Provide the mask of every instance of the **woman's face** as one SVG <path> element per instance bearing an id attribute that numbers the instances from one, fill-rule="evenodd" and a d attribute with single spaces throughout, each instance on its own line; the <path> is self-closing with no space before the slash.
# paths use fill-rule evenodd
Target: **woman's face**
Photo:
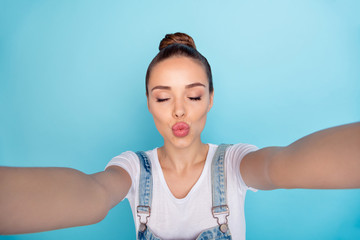
<path id="1" fill-rule="evenodd" d="M 148 107 L 150 112 L 153 116 L 155 124 L 158 130 L 163 137 L 166 144 L 170 144 L 178 148 L 184 148 L 189 146 L 193 143 L 200 141 L 200 135 L 205 125 L 207 114 L 213 104 L 213 93 L 209 94 L 209 85 L 206 73 L 202 65 L 197 61 L 187 57 L 180 56 L 178 57 L 172 57 L 161 62 L 154 66 L 151 72 L 148 84 Z"/>

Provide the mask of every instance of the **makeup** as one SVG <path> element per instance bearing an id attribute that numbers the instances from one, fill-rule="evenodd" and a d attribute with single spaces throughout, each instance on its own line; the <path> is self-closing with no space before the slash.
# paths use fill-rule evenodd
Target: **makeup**
<path id="1" fill-rule="evenodd" d="M 173 134 L 177 137 L 184 137 L 188 135 L 189 134 L 190 126 L 184 122 L 179 122 L 175 124 L 172 127 Z"/>

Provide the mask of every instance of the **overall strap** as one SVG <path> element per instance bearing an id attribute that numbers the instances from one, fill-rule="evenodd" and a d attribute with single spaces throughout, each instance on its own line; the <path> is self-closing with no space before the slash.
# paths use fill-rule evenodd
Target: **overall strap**
<path id="1" fill-rule="evenodd" d="M 151 168 L 151 163 L 148 157 L 145 152 L 141 151 L 136 152 L 140 162 L 140 170 L 139 193 L 139 204 L 137 207 L 137 215 L 139 218 L 140 224 L 139 231 L 143 232 L 145 231 L 147 227 L 146 225 L 150 216 L 151 211 L 152 193 L 153 184 Z"/>
<path id="2" fill-rule="evenodd" d="M 225 156 L 226 150 L 230 145 L 226 144 L 222 144 L 218 146 L 218 147 L 212 161 L 211 171 L 212 183 L 212 213 L 214 218 L 216 218 L 222 232 L 226 232 L 228 228 L 226 223 L 228 222 L 227 218 L 229 214 L 229 209 L 227 204 L 226 183 L 226 175 Z"/>

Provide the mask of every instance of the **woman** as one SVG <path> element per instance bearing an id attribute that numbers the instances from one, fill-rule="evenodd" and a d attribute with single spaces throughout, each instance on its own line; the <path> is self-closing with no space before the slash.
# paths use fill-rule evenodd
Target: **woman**
<path id="1" fill-rule="evenodd" d="M 244 200 L 247 189 L 310 188 L 360 188 L 360 122 L 336 127 L 317 132 L 303 138 L 286 147 L 271 147 L 260 149 L 248 144 L 222 145 L 205 144 L 201 140 L 201 133 L 205 125 L 207 114 L 212 107 L 214 94 L 210 67 L 206 59 L 197 50 L 191 37 L 183 33 L 167 34 L 160 44 L 160 51 L 150 64 L 146 76 L 146 91 L 148 108 L 154 119 L 157 128 L 164 139 L 164 146 L 145 152 L 126 152 L 112 159 L 104 171 L 89 175 L 70 168 L 0 168 L 0 234 L 10 234 L 34 232 L 98 223 L 107 215 L 108 211 L 126 197 L 131 205 L 139 239 L 245 239 Z"/>

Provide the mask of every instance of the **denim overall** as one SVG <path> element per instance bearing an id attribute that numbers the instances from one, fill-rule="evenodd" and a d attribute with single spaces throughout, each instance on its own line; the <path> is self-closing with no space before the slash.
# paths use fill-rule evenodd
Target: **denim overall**
<path id="1" fill-rule="evenodd" d="M 229 215 L 229 209 L 227 205 L 226 192 L 226 174 L 224 160 L 226 149 L 229 145 L 221 144 L 218 147 L 214 156 L 211 167 L 212 189 L 212 209 L 211 209 L 213 217 L 217 219 L 218 226 L 213 227 L 205 230 L 200 233 L 196 240 L 231 240 L 231 234 L 227 224 L 227 218 Z M 140 224 L 137 239 L 140 240 L 162 240 L 154 235 L 147 226 L 148 219 L 151 213 L 152 189 L 152 181 L 151 164 L 145 152 L 140 151 L 136 153 L 140 161 L 140 174 L 139 197 L 139 204 L 137 207 L 137 215 L 139 218 Z"/>

